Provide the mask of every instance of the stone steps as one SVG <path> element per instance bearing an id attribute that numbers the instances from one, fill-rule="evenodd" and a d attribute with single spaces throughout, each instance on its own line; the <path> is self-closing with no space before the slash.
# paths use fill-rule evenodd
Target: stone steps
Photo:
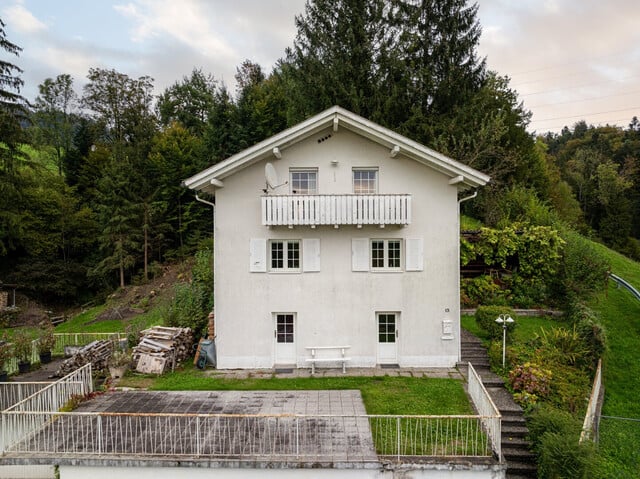
<path id="1" fill-rule="evenodd" d="M 527 439 L 528 431 L 521 406 L 516 404 L 511 395 L 504 387 L 504 381 L 494 373 L 490 371 L 490 364 L 487 351 L 478 338 L 463 330 L 461 344 L 461 362 L 457 364 L 460 371 L 466 373 L 468 363 L 471 363 L 478 374 L 492 399 L 502 416 L 502 435 L 501 442 L 502 452 L 507 464 L 506 479 L 528 479 L 537 477 L 536 456 L 530 449 L 530 444 Z"/>

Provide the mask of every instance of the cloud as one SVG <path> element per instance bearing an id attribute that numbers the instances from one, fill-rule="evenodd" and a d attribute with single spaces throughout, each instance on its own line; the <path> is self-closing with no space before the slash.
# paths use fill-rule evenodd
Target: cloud
<path id="1" fill-rule="evenodd" d="M 44 23 L 39 20 L 19 2 L 4 9 L 2 13 L 6 21 L 11 24 L 14 29 L 22 33 L 31 34 L 46 31 L 47 27 Z"/>

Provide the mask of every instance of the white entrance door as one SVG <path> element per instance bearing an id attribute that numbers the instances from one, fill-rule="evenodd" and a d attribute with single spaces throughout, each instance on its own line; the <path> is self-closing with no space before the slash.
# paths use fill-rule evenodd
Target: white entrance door
<path id="1" fill-rule="evenodd" d="M 398 315 L 395 313 L 377 313 L 378 337 L 378 345 L 377 352 L 379 364 L 396 364 L 398 361 L 397 347 L 398 333 Z"/>
<path id="2" fill-rule="evenodd" d="M 274 333 L 275 337 L 275 365 L 292 365 L 296 363 L 295 352 L 295 333 L 294 329 L 295 317 L 293 313 L 279 313 L 275 315 L 275 329 Z"/>

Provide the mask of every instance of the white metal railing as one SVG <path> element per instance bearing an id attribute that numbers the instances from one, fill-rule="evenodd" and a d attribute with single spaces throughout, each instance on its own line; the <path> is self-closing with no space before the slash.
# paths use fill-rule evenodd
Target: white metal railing
<path id="1" fill-rule="evenodd" d="M 28 429 L 31 434 L 9 444 L 5 453 L 20 454 L 91 456 L 101 455 L 138 456 L 184 456 L 214 458 L 218 460 L 287 461 L 338 461 L 361 462 L 377 461 L 379 455 L 391 459 L 406 456 L 431 456 L 490 457 L 492 452 L 489 439 L 478 416 L 455 416 L 275 415 L 177 414 L 143 414 L 76 412 L 65 413 L 45 412 L 9 411 L 4 414 L 6 428 L 25 431 L 30 423 L 39 425 L 38 430 Z"/>
<path id="2" fill-rule="evenodd" d="M 53 382 L 0 382 L 0 411 L 4 410 L 10 407 L 44 388 Z"/>
<path id="3" fill-rule="evenodd" d="M 93 391 L 93 386 L 91 364 L 89 363 L 55 382 L 48 385 L 1 412 L 1 420 L 0 451 L 5 452 L 12 446 L 44 428 L 55 412 L 60 410 L 66 403 L 74 397 L 83 397 Z M 22 417 L 22 420 L 15 421 L 15 417 Z"/>
<path id="4" fill-rule="evenodd" d="M 498 409 L 489 395 L 484 385 L 471 363 L 468 363 L 468 392 L 478 413 L 482 419 L 483 425 L 489 437 L 494 453 L 499 460 L 502 460 L 501 441 L 501 415 Z"/>
<path id="5" fill-rule="evenodd" d="M 594 433 L 597 438 L 598 424 L 598 402 L 602 385 L 602 364 L 601 359 L 599 359 L 590 397 L 580 437 L 580 443 L 590 439 Z"/>
<path id="6" fill-rule="evenodd" d="M 262 224 L 266 226 L 273 226 L 284 225 L 288 226 L 305 225 L 407 225 L 411 223 L 411 194 L 394 194 L 364 195 L 346 194 L 344 195 L 266 195 L 261 197 L 262 207 Z"/>

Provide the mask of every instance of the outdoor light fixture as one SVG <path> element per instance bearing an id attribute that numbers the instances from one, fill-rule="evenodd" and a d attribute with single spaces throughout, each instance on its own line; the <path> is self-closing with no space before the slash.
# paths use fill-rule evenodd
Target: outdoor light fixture
<path id="1" fill-rule="evenodd" d="M 514 319 L 507 314 L 500 314 L 498 318 L 494 321 L 502 326 L 503 330 L 503 338 L 502 361 L 502 367 L 505 368 L 506 344 L 506 333 L 507 325 L 514 322 Z"/>

